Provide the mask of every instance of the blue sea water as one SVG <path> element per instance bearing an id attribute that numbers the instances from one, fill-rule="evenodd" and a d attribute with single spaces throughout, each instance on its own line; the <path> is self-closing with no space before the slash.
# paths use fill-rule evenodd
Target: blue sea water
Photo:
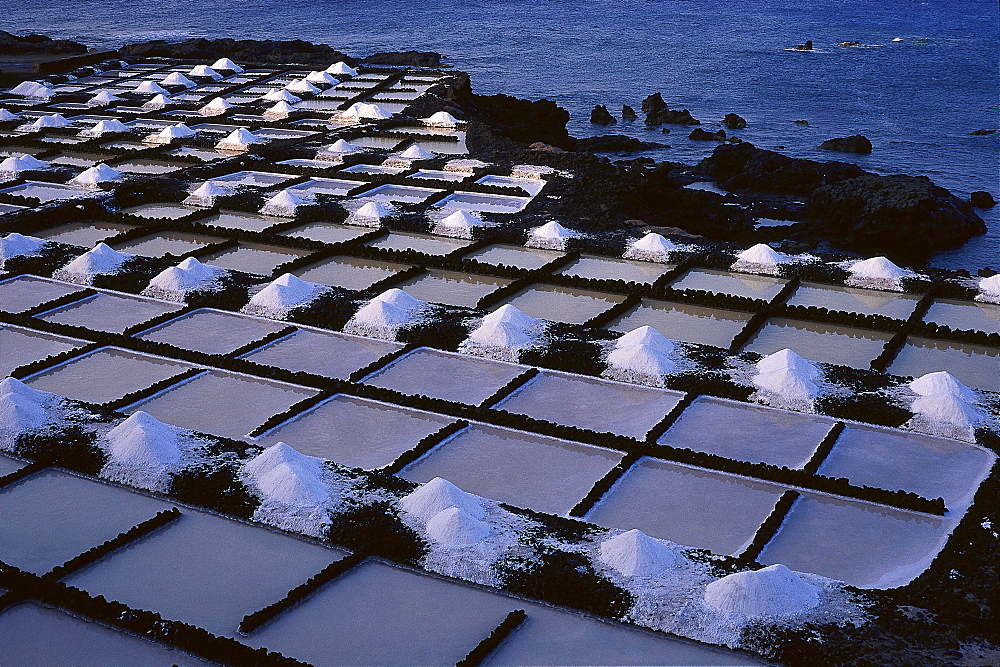
<path id="1" fill-rule="evenodd" d="M 454 67 L 470 72 L 477 92 L 553 99 L 572 113 L 571 132 L 579 137 L 603 132 L 587 122 L 594 104 L 607 104 L 615 113 L 623 102 L 636 106 L 650 92 L 660 91 L 671 106 L 687 108 L 710 129 L 729 111 L 746 117 L 750 126 L 736 134 L 760 146 L 820 160 L 837 156 L 815 148 L 823 139 L 861 132 L 876 146 L 871 156 L 841 156 L 875 172 L 923 174 L 962 197 L 977 189 L 1000 195 L 1000 135 L 970 136 L 971 130 L 998 128 L 1000 14 L 996 0 L 777 0 L 770 2 L 719 0 L 370 0 L 355 2 L 323 0 L 43 0 L 34 3 L 0 0 L 0 29 L 18 33 L 33 31 L 107 47 L 149 39 L 180 39 L 192 36 L 321 41 L 358 56 L 381 50 L 439 50 Z M 931 264 L 956 268 L 1000 267 L 1000 206 L 981 213 L 991 230 L 959 249 L 938 254 Z M 681 128 L 668 135 L 623 122 L 611 130 L 671 145 L 651 156 L 693 163 L 712 150 L 711 142 L 691 142 Z M 786 48 L 812 39 L 816 52 L 792 52 Z M 859 41 L 865 47 L 837 47 L 843 41 Z M 791 123 L 795 119 L 809 120 L 809 127 Z"/>

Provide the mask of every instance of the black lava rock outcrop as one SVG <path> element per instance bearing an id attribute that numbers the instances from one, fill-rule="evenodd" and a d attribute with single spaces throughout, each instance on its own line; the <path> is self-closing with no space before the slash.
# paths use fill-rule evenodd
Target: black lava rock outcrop
<path id="1" fill-rule="evenodd" d="M 869 139 L 862 135 L 853 135 L 848 137 L 836 138 L 824 141 L 819 146 L 820 149 L 842 152 L 846 152 L 860 154 L 870 154 L 872 151 L 872 145 Z"/>
<path id="2" fill-rule="evenodd" d="M 693 140 L 712 141 L 724 141 L 726 138 L 726 132 L 721 129 L 715 132 L 709 132 L 700 128 L 696 128 L 689 134 L 689 138 Z"/>
<path id="3" fill-rule="evenodd" d="M 737 144 L 723 144 L 716 148 L 712 155 L 702 161 L 698 166 L 699 171 L 711 177 L 724 188 L 734 191 L 747 190 L 807 195 L 820 186 L 859 176 L 865 173 L 861 168 L 855 165 L 837 161 L 825 162 L 794 158 L 772 151 L 757 148 L 751 142 L 744 142 Z"/>
<path id="4" fill-rule="evenodd" d="M 641 111 L 647 114 L 669 108 L 667 104 L 662 98 L 661 94 L 657 92 L 646 97 L 641 104 Z"/>
<path id="5" fill-rule="evenodd" d="M 638 116 L 635 110 L 629 105 L 626 104 L 622 106 L 621 116 L 623 120 L 628 121 L 633 121 L 637 120 Z"/>
<path id="6" fill-rule="evenodd" d="M 810 51 L 814 50 L 813 43 L 811 40 L 807 40 L 807 41 L 800 45 L 795 46 L 793 50 L 802 51 Z"/>
<path id="7" fill-rule="evenodd" d="M 727 129 L 743 129 L 747 127 L 747 121 L 742 117 L 734 113 L 729 113 L 724 116 L 723 123 Z"/>
<path id="8" fill-rule="evenodd" d="M 616 119 L 611 115 L 605 105 L 596 105 L 591 113 L 590 120 L 592 124 L 602 125 L 606 126 L 613 125 L 617 123 Z"/>
<path id="9" fill-rule="evenodd" d="M 56 40 L 44 35 L 36 34 L 17 36 L 5 31 L 0 31 L 0 54 L 13 55 L 35 53 L 66 54 L 80 54 L 88 52 L 88 47 L 80 43 L 68 40 Z"/>
<path id="10" fill-rule="evenodd" d="M 810 124 L 808 120 L 798 119 L 800 120 L 794 120 L 793 123 L 796 124 L 806 126 L 810 125 Z"/>
<path id="11" fill-rule="evenodd" d="M 613 134 L 596 137 L 576 139 L 576 150 L 591 152 L 634 152 L 659 148 L 668 148 L 665 144 L 643 141 L 637 138 L 618 134 Z"/>
<path id="12" fill-rule="evenodd" d="M 991 194 L 985 191 L 975 191 L 970 194 L 970 203 L 974 206 L 980 208 L 990 208 L 996 205 L 997 202 Z"/>
<path id="13" fill-rule="evenodd" d="M 176 43 L 170 43 L 163 40 L 155 40 L 122 46 L 118 51 L 124 57 L 144 58 L 159 57 L 200 60 L 212 60 L 226 56 L 237 62 L 266 63 L 295 63 L 327 66 L 338 61 L 356 64 L 356 60 L 326 44 L 314 44 L 301 40 L 276 41 L 272 40 L 236 40 L 228 38 L 210 40 L 202 38 L 195 38 Z"/>
<path id="14" fill-rule="evenodd" d="M 971 136 L 985 136 L 992 135 L 998 131 L 995 129 L 978 129 L 971 132 L 970 133 Z"/>
<path id="15" fill-rule="evenodd" d="M 644 122 L 650 126 L 665 124 L 694 125 L 701 125 L 700 121 L 694 118 L 687 109 L 675 110 L 665 108 L 648 114 Z"/>

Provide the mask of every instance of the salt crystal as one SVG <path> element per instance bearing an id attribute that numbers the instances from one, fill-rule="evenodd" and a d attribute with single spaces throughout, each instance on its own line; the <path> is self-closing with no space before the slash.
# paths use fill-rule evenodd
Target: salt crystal
<path id="1" fill-rule="evenodd" d="M 400 500 L 400 505 L 403 510 L 423 521 L 428 521 L 442 511 L 453 507 L 460 509 L 470 516 L 476 519 L 485 519 L 485 511 L 480 497 L 465 492 L 450 482 L 440 477 L 435 477 Z"/>
<path id="2" fill-rule="evenodd" d="M 634 528 L 602 542 L 599 549 L 599 558 L 602 563 L 616 570 L 622 575 L 630 577 L 652 577 L 662 574 L 677 564 L 677 555 L 671 544 L 650 537 L 641 531 Z"/>
<path id="3" fill-rule="evenodd" d="M 775 564 L 759 570 L 734 573 L 712 582 L 706 587 L 704 597 L 706 603 L 719 612 L 746 618 L 777 617 L 795 615 L 817 606 L 820 602 L 818 588 L 781 564 Z"/>

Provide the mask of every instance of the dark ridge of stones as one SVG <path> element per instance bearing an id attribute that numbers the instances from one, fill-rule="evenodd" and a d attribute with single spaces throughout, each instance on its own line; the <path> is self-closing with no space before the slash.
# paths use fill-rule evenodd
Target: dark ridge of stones
<path id="1" fill-rule="evenodd" d="M 996 205 L 997 202 L 991 194 L 985 191 L 975 191 L 970 194 L 970 202 L 974 207 L 981 208 L 990 208 Z"/>
<path id="2" fill-rule="evenodd" d="M 85 53 L 89 50 L 86 45 L 69 40 L 56 40 L 44 35 L 34 34 L 19 36 L 0 30 L 0 55 L 37 54 L 41 53 L 58 54 L 80 54 Z"/>
<path id="3" fill-rule="evenodd" d="M 664 143 L 646 142 L 634 137 L 616 134 L 610 134 L 597 137 L 581 138 L 576 139 L 576 151 L 601 152 L 635 152 L 659 148 L 668 148 Z"/>
<path id="4" fill-rule="evenodd" d="M 729 129 L 743 129 L 747 127 L 747 121 L 742 117 L 734 113 L 725 114 L 723 121 L 724 126 Z"/>
<path id="5" fill-rule="evenodd" d="M 809 121 L 800 119 L 801 120 L 794 120 L 793 123 L 796 124 L 806 126 L 810 125 Z"/>
<path id="6" fill-rule="evenodd" d="M 636 112 L 630 105 L 624 104 L 622 107 L 621 115 L 623 120 L 628 121 L 634 121 L 638 119 L 638 116 Z"/>
<path id="7" fill-rule="evenodd" d="M 722 141 L 726 140 L 726 131 L 721 129 L 715 132 L 709 132 L 700 128 L 696 128 L 689 134 L 689 138 L 693 140 L 708 141 Z"/>
<path id="8" fill-rule="evenodd" d="M 869 139 L 862 135 L 853 135 L 848 137 L 830 139 L 823 142 L 819 145 L 819 149 L 841 152 L 846 152 L 860 154 L 870 154 L 872 151 L 872 145 Z"/>
<path id="9" fill-rule="evenodd" d="M 970 132 L 970 136 L 983 136 L 992 135 L 998 131 L 995 129 L 978 129 Z"/>
<path id="10" fill-rule="evenodd" d="M 657 92 L 646 97 L 641 104 L 641 111 L 647 114 L 666 109 L 669 108 L 667 104 L 662 98 L 661 94 Z"/>
<path id="11" fill-rule="evenodd" d="M 807 195 L 820 186 L 859 176 L 866 173 L 856 165 L 838 161 L 824 162 L 793 158 L 776 152 L 758 148 L 748 141 L 737 144 L 724 144 L 717 147 L 709 157 L 704 159 L 697 167 L 698 171 L 710 177 L 727 190 L 736 191 L 747 190 Z"/>
<path id="12" fill-rule="evenodd" d="M 700 121 L 694 118 L 687 109 L 677 110 L 672 110 L 664 108 L 647 114 L 645 121 L 646 125 L 655 126 L 666 124 L 693 125 L 701 125 Z"/>
<path id="13" fill-rule="evenodd" d="M 352 65 L 357 64 L 358 60 L 325 44 L 315 44 L 301 40 L 278 41 L 274 40 L 237 40 L 229 38 L 213 39 L 193 38 L 176 43 L 171 43 L 164 40 L 155 40 L 122 46 L 118 52 L 125 57 L 142 58 L 161 57 L 194 60 L 213 60 L 223 57 L 228 57 L 238 62 L 285 64 L 290 63 L 327 66 L 340 60 Z"/>
<path id="14" fill-rule="evenodd" d="M 607 126 L 616 124 L 617 120 L 612 116 L 605 105 L 596 105 L 591 113 L 590 120 L 592 124 Z"/>

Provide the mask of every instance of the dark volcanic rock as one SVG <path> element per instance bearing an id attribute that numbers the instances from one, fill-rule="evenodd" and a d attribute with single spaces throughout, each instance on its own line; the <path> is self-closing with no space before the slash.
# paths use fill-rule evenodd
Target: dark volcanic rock
<path id="1" fill-rule="evenodd" d="M 357 60 L 325 44 L 314 44 L 301 40 L 278 41 L 270 40 L 237 40 L 226 38 L 212 40 L 195 38 L 178 43 L 169 43 L 163 40 L 156 40 L 123 46 L 118 50 L 124 57 L 163 57 L 183 59 L 212 60 L 223 57 L 229 57 L 238 62 L 251 63 L 295 63 L 327 66 L 341 60 L 353 65 Z"/>
<path id="2" fill-rule="evenodd" d="M 739 137 L 735 135 L 733 135 L 727 138 L 728 142 L 733 144 L 742 143 L 743 140 Z"/>
<path id="3" fill-rule="evenodd" d="M 998 131 L 995 129 L 976 129 L 969 134 L 972 136 L 983 136 L 992 135 Z"/>
<path id="4" fill-rule="evenodd" d="M 800 45 L 795 46 L 794 49 L 800 51 L 810 51 L 814 50 L 813 43 L 811 40 L 807 40 L 806 42 Z"/>
<path id="5" fill-rule="evenodd" d="M 641 111 L 647 114 L 669 108 L 667 104 L 662 98 L 661 94 L 658 92 L 647 96 L 641 103 Z"/>
<path id="6" fill-rule="evenodd" d="M 810 124 L 808 120 L 794 120 L 793 123 L 805 126 L 807 126 Z"/>
<path id="7" fill-rule="evenodd" d="M 827 140 L 820 144 L 819 148 L 832 151 L 856 153 L 859 154 L 870 154 L 872 151 L 872 145 L 869 139 L 862 135 L 852 135 L 852 136 Z"/>
<path id="8" fill-rule="evenodd" d="M 980 208 L 990 208 L 996 205 L 997 203 L 992 195 L 985 191 L 975 191 L 970 194 L 970 203 L 974 206 Z"/>
<path id="9" fill-rule="evenodd" d="M 442 62 L 442 54 L 435 52 L 422 52 L 412 50 L 401 52 L 381 52 L 373 54 L 362 59 L 363 63 L 397 66 L 438 67 L 444 66 Z"/>
<path id="10" fill-rule="evenodd" d="M 986 225 L 975 212 L 971 204 L 960 199 L 943 188 L 936 186 L 927 178 L 902 175 L 886 176 L 866 174 L 818 188 L 811 195 L 809 206 L 810 230 L 837 241 L 838 245 L 883 248 L 897 252 L 923 253 L 959 246 L 973 236 L 985 233 Z"/>
<path id="11" fill-rule="evenodd" d="M 665 108 L 652 112 L 647 115 L 645 122 L 647 125 L 654 126 L 664 124 L 697 125 L 701 125 L 700 121 L 693 118 L 687 109 L 677 110 L 672 110 Z"/>
<path id="12" fill-rule="evenodd" d="M 715 132 L 709 132 L 700 128 L 695 128 L 689 135 L 689 139 L 696 140 L 709 141 L 713 140 L 718 141 L 723 141 L 726 139 L 726 135 L 725 131 L 721 129 Z"/>
<path id="13" fill-rule="evenodd" d="M 708 175 L 725 188 L 733 191 L 744 190 L 769 191 L 793 194 L 808 194 L 820 186 L 859 176 L 865 173 L 859 166 L 841 162 L 819 162 L 811 160 L 792 158 L 773 151 L 756 148 L 752 143 L 743 142 L 739 144 L 723 144 L 716 148 L 712 155 L 702 161 L 698 166 L 699 171 Z"/>
<path id="14" fill-rule="evenodd" d="M 55 40 L 45 35 L 33 34 L 22 36 L 17 36 L 5 31 L 0 31 L 0 54 L 10 55 L 36 53 L 67 54 L 80 54 L 88 52 L 88 47 L 80 43 L 68 40 Z"/>
<path id="15" fill-rule="evenodd" d="M 653 142 L 645 142 L 633 137 L 616 134 L 594 137 L 576 140 L 576 151 L 601 152 L 634 152 L 658 148 L 666 148 L 666 145 Z"/>
<path id="16" fill-rule="evenodd" d="M 743 129 L 747 127 L 747 121 L 740 116 L 734 113 L 730 113 L 725 115 L 723 123 L 727 129 Z"/>
<path id="17" fill-rule="evenodd" d="M 638 116 L 633 108 L 626 104 L 622 106 L 622 110 L 621 115 L 623 120 L 628 121 L 632 121 L 637 120 Z"/>
<path id="18" fill-rule="evenodd" d="M 590 118 L 590 122 L 593 124 L 602 125 L 612 125 L 617 123 L 616 119 L 609 112 L 605 105 L 596 105 L 592 111 Z"/>

